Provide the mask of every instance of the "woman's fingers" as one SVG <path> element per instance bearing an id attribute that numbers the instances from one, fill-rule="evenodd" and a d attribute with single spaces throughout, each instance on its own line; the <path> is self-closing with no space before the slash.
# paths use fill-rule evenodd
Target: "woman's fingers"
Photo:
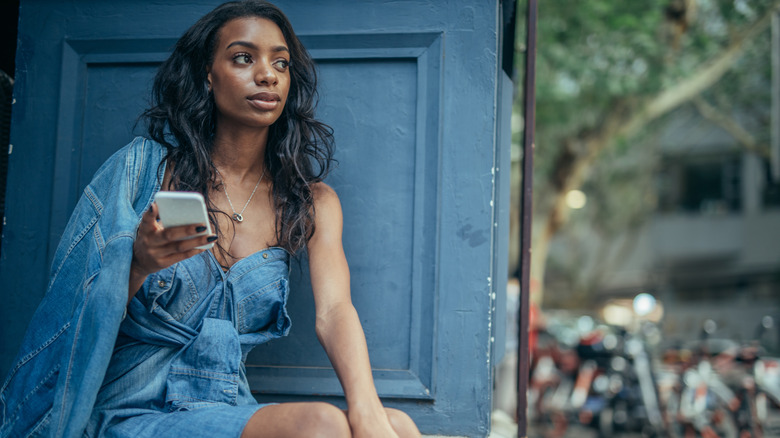
<path id="1" fill-rule="evenodd" d="M 192 224 L 165 228 L 157 221 L 158 213 L 157 204 L 153 203 L 149 209 L 142 216 L 134 246 L 134 257 L 133 262 L 141 272 L 152 273 L 204 251 L 198 248 L 216 240 L 216 235 L 199 235 L 206 232 L 207 228 L 206 224 Z"/>
<path id="2" fill-rule="evenodd" d="M 148 210 L 143 214 L 141 224 L 142 227 L 145 226 L 151 229 L 155 229 L 157 224 L 158 211 L 156 203 L 153 202 Z"/>
<path id="3" fill-rule="evenodd" d="M 160 238 L 163 245 L 171 242 L 187 240 L 192 237 L 205 232 L 207 229 L 205 224 L 194 224 L 192 225 L 185 225 L 166 228 L 162 229 Z"/>
<path id="4" fill-rule="evenodd" d="M 216 236 L 212 235 L 204 235 L 197 237 L 171 241 L 166 244 L 159 247 L 160 254 L 167 256 L 173 254 L 188 252 L 198 247 L 206 245 L 216 240 Z"/>
<path id="5" fill-rule="evenodd" d="M 158 208 L 156 203 L 152 203 L 151 207 L 144 213 L 138 231 L 138 237 L 143 239 L 145 244 L 150 247 L 155 247 L 164 246 L 172 242 L 186 239 L 202 233 L 207 230 L 206 224 L 194 224 L 170 227 L 165 228 L 157 221 L 158 215 Z"/>
<path id="6" fill-rule="evenodd" d="M 164 228 L 157 222 L 157 207 L 155 203 L 152 203 L 151 207 L 143 214 L 137 232 L 138 239 L 142 239 L 145 244 L 151 244 L 155 239 L 154 233 L 160 231 Z"/>
<path id="7" fill-rule="evenodd" d="M 217 236 L 213 235 L 206 235 L 179 241 L 170 242 L 164 245 L 151 247 L 142 244 L 137 240 L 137 244 L 134 250 L 134 261 L 141 270 L 149 274 L 168 267 L 175 263 L 205 251 L 205 249 L 198 248 L 216 240 Z"/>

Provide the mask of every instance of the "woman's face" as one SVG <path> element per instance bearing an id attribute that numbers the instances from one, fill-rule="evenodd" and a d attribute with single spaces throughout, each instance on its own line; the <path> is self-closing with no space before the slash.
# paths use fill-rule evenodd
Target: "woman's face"
<path id="1" fill-rule="evenodd" d="M 266 128 L 271 125 L 280 117 L 287 99 L 290 86 L 290 53 L 280 28 L 270 20 L 256 17 L 232 19 L 220 29 L 212 63 L 207 74 L 209 86 L 213 93 L 217 110 L 217 127 L 227 124 L 259 128 Z"/>

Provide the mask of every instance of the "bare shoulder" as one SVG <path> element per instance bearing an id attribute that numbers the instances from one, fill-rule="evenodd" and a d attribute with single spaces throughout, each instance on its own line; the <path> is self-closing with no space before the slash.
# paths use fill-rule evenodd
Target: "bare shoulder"
<path id="1" fill-rule="evenodd" d="M 342 213 L 340 201 L 336 192 L 331 187 L 324 183 L 320 182 L 315 184 L 312 188 L 314 203 L 315 232 L 312 240 L 316 240 L 328 236 L 340 239 L 342 224 Z"/>
<path id="2" fill-rule="evenodd" d="M 314 201 L 315 217 L 320 215 L 321 212 L 324 216 L 329 216 L 333 214 L 341 215 L 341 205 L 337 193 L 329 186 L 323 182 L 320 182 L 313 185 L 312 190 Z"/>
<path id="3" fill-rule="evenodd" d="M 338 196 L 334 189 L 330 187 L 330 186 L 323 182 L 320 182 L 313 184 L 312 189 L 313 196 L 314 198 L 315 208 L 322 203 L 331 203 L 335 202 L 338 203 Z"/>

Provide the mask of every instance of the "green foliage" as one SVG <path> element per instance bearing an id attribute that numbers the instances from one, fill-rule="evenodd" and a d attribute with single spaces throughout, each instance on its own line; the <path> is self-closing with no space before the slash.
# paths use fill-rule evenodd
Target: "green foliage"
<path id="1" fill-rule="evenodd" d="M 726 51 L 736 38 L 763 16 L 775 5 L 775 0 L 695 0 L 695 13 L 681 17 L 669 12 L 670 8 L 684 0 L 631 1 L 627 0 L 540 0 L 537 30 L 536 117 L 534 168 L 535 227 L 544 223 L 555 188 L 550 182 L 561 172 L 561 156 L 564 149 L 575 156 L 582 154 L 589 136 L 616 115 L 624 115 L 671 87 L 696 76 L 703 66 Z M 607 238 L 637 229 L 656 207 L 655 177 L 660 163 L 656 137 L 673 113 L 652 122 L 632 138 L 615 139 L 590 167 L 582 189 L 589 196 L 585 209 L 571 212 L 570 222 L 561 238 L 570 243 L 594 234 Z M 707 102 L 734 118 L 760 142 L 768 142 L 771 68 L 769 60 L 770 34 L 767 30 L 750 44 L 728 73 L 714 86 L 701 94 Z M 577 271 L 580 261 L 570 253 L 556 260 L 554 250 L 548 265 L 561 278 L 576 278 L 577 272 L 563 273 L 567 268 Z M 525 35 L 522 27 L 518 29 L 517 47 L 523 50 Z M 518 71 L 522 72 L 523 53 L 517 53 Z M 573 291 L 581 287 L 570 282 L 566 290 Z M 524 1 L 520 0 L 519 11 L 525 11 Z M 518 113 L 523 102 L 517 101 L 515 106 Z M 519 142 L 521 137 L 515 134 L 514 141 Z"/>
<path id="2" fill-rule="evenodd" d="M 582 129 L 592 127 L 601 121 L 602 115 L 616 100 L 626 96 L 646 95 L 657 91 L 660 85 L 658 68 L 662 63 L 665 47 L 657 42 L 657 34 L 662 21 L 662 9 L 652 2 L 635 2 L 602 0 L 577 2 L 562 0 L 547 0 L 539 4 L 537 63 L 537 161 L 542 171 L 536 174 L 543 175 L 546 168 L 552 165 L 550 161 L 562 139 L 575 135 Z"/>
<path id="3" fill-rule="evenodd" d="M 697 68 L 724 50 L 738 32 L 748 26 L 766 11 L 770 1 L 724 0 L 698 0 L 694 22 L 683 24 L 670 19 L 665 12 L 669 1 L 590 0 L 573 2 L 569 0 L 546 0 L 539 3 L 536 87 L 536 184 L 545 184 L 555 160 L 564 144 L 577 140 L 581 133 L 597 126 L 623 102 L 639 102 L 694 74 Z M 734 75 L 741 77 L 752 72 L 750 65 L 736 69 Z M 755 50 L 765 57 L 767 48 L 765 44 Z M 520 47 L 524 42 L 525 34 L 521 31 L 518 35 Z M 733 88 L 742 81 L 731 79 L 728 85 Z"/>

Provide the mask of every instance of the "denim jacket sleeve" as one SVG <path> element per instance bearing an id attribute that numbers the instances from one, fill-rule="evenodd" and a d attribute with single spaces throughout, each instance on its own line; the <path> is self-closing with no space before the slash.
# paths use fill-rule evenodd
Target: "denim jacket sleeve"
<path id="1" fill-rule="evenodd" d="M 163 167 L 159 166 L 165 151 L 158 143 L 137 137 L 103 164 L 84 191 L 67 225 L 55 254 L 47 290 L 29 325 L 16 360 L 0 391 L 0 437 L 23 436 L 77 437 L 82 436 L 111 356 L 126 302 L 133 243 L 141 215 L 150 206 L 154 194 L 159 188 Z"/>

